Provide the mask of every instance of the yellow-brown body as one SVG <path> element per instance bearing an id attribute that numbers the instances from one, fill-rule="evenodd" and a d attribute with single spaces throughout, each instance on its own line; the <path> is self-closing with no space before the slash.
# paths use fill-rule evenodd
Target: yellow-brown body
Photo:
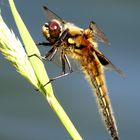
<path id="1" fill-rule="evenodd" d="M 109 97 L 104 74 L 104 70 L 103 66 L 99 60 L 97 54 L 96 56 L 96 52 L 98 52 L 101 54 L 94 45 L 97 46 L 96 42 L 95 42 L 90 30 L 88 29 L 86 29 L 83 33 L 83 34 L 78 36 L 69 38 L 67 42 L 71 44 L 72 45 L 68 47 L 64 46 L 66 54 L 73 58 L 78 60 L 80 63 L 83 71 L 85 75 L 87 80 L 91 86 L 91 87 L 93 90 L 94 94 L 96 97 L 98 106 L 105 125 L 111 136 L 113 140 L 119 140 L 119 138 L 115 120 L 112 109 L 111 104 Z"/>

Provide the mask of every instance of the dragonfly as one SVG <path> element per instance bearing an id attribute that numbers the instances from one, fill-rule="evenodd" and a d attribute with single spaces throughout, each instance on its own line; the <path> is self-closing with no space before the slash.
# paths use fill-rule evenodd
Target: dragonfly
<path id="1" fill-rule="evenodd" d="M 122 75 L 123 74 L 120 69 L 119 69 L 107 58 L 104 55 L 98 48 L 98 43 L 101 42 L 105 44 L 109 44 L 109 42 L 105 34 L 104 33 L 97 25 L 94 21 L 91 21 L 88 27 L 89 28 L 84 29 L 77 26 L 76 25 L 61 18 L 55 13 L 48 8 L 47 6 L 43 6 L 44 11 L 47 21 L 42 27 L 42 33 L 46 40 L 45 42 L 38 43 L 37 45 L 51 46 L 50 50 L 46 52 L 43 58 L 46 60 L 52 61 L 56 55 L 58 53 L 59 53 L 60 59 L 62 70 L 61 74 L 53 78 L 47 83 L 44 86 L 53 81 L 69 74 L 73 72 L 73 68 L 71 64 L 71 60 L 77 61 L 80 65 L 81 69 L 90 85 L 96 98 L 99 110 L 103 121 L 112 139 L 113 140 L 119 140 L 119 136 L 116 123 L 108 93 L 108 91 L 104 74 L 105 69 L 110 69 L 114 70 L 120 74 Z"/>

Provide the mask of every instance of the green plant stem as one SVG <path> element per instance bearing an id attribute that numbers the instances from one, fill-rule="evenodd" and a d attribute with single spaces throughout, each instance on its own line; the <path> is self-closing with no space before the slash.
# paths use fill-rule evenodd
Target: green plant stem
<path id="1" fill-rule="evenodd" d="M 74 140 L 82 140 L 81 136 L 80 135 L 72 123 L 63 109 L 55 97 L 53 93 L 53 90 L 51 84 L 48 84 L 48 85 L 44 87 L 43 85 L 47 83 L 49 80 L 48 76 L 47 76 L 45 68 L 42 62 L 38 57 L 34 56 L 32 57 L 30 57 L 29 60 L 32 66 L 39 83 L 38 86 L 39 90 L 46 98 L 48 102 L 61 121 L 62 123 L 65 127 L 72 138 Z M 19 31 L 21 37 L 23 41 L 24 45 L 26 49 L 27 55 L 30 56 L 34 54 L 40 56 L 40 53 L 34 42 L 31 37 L 29 33 L 20 16 L 17 11 L 13 0 L 9 0 L 10 7 L 15 21 Z"/>

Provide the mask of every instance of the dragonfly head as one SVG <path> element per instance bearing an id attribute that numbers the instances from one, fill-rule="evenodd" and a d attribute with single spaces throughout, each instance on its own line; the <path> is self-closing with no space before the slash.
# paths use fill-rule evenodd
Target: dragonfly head
<path id="1" fill-rule="evenodd" d="M 57 41 L 60 36 L 60 35 L 62 31 L 62 27 L 59 21 L 55 19 L 51 20 L 50 22 L 46 23 L 42 26 L 42 32 L 45 37 L 49 42 L 53 44 L 54 43 Z"/>

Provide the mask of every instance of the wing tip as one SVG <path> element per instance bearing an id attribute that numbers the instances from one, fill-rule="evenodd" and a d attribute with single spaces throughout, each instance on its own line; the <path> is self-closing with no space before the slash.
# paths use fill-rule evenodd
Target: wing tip
<path id="1" fill-rule="evenodd" d="M 125 77 L 125 73 L 119 69 L 117 69 L 117 72 L 121 75 L 119 76 Z"/>
<path id="2" fill-rule="evenodd" d="M 107 70 L 113 70 L 117 72 L 121 77 L 125 77 L 125 73 L 115 66 L 114 64 L 110 63 L 108 65 L 104 66 L 104 69 Z"/>

